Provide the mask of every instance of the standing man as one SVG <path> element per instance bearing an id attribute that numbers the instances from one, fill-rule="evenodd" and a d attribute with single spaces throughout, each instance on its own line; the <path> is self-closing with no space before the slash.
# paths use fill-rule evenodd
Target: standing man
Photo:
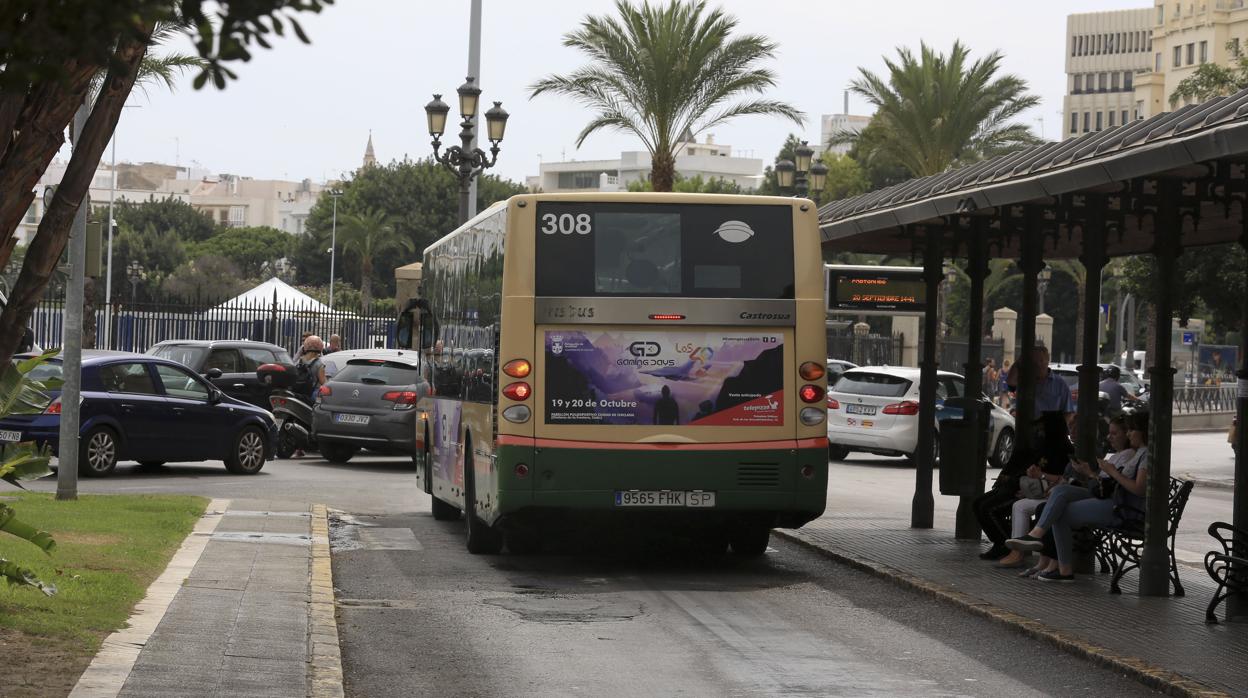
<path id="1" fill-rule="evenodd" d="M 341 340 L 340 336 L 336 334 L 331 334 L 329 338 L 328 345 L 325 350 L 324 354 L 329 354 L 340 350 L 341 348 L 340 344 Z"/>

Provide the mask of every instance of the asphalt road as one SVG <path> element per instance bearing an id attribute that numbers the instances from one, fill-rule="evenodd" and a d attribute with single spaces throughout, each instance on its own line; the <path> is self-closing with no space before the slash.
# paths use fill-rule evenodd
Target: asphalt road
<path id="1" fill-rule="evenodd" d="M 640 542 L 627 536 L 586 546 L 595 536 L 557 542 L 553 550 L 538 556 L 471 556 L 464 549 L 462 522 L 435 522 L 429 514 L 429 498 L 415 489 L 408 460 L 364 455 L 340 467 L 314 457 L 269 463 L 259 476 L 232 476 L 218 463 L 175 465 L 149 469 L 123 463 L 112 478 L 81 481 L 81 492 L 187 492 L 206 496 L 262 498 L 325 503 L 339 512 L 333 524 L 334 570 L 348 696 L 471 695 L 629 695 L 645 693 L 681 695 L 966 695 L 1149 694 L 1144 687 L 992 623 L 841 566 L 804 549 L 777 540 L 761 560 L 702 556 L 673 540 Z M 829 509 L 875 511 L 909 506 L 914 471 L 899 460 L 851 457 L 851 462 L 832 466 Z M 1229 516 L 1230 491 L 1198 488 L 1188 514 L 1194 521 Z M 956 499 L 937 496 L 937 526 L 951 528 Z M 55 490 L 54 477 L 33 484 L 34 489 Z M 1212 454 L 1217 435 L 1203 435 Z"/>

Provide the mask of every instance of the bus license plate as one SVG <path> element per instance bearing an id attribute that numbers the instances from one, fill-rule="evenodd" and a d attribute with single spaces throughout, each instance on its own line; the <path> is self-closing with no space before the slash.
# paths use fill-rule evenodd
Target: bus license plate
<path id="1" fill-rule="evenodd" d="M 342 413 L 335 413 L 335 421 L 339 423 L 367 425 L 370 419 L 369 415 L 361 415 Z"/>
<path id="2" fill-rule="evenodd" d="M 13 442 L 17 442 L 21 441 L 21 432 L 3 430 L 5 431 L 0 431 L 0 441 Z"/>
<path id="3" fill-rule="evenodd" d="M 873 406 L 850 404 L 846 404 L 845 409 L 846 413 L 851 414 L 868 415 L 872 415 L 876 414 L 877 408 Z"/>
<path id="4" fill-rule="evenodd" d="M 702 491 L 633 491 L 616 491 L 615 496 L 615 505 L 622 507 L 671 507 L 710 508 L 715 506 L 715 493 Z"/>

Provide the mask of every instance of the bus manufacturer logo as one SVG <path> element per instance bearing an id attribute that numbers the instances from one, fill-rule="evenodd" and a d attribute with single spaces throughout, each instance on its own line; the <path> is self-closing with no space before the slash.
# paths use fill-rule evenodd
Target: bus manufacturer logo
<path id="1" fill-rule="evenodd" d="M 714 232 L 715 235 L 725 242 L 734 243 L 740 243 L 748 240 L 754 235 L 754 231 L 744 222 L 735 220 L 729 220 L 721 224 Z"/>
<path id="2" fill-rule="evenodd" d="M 651 357 L 656 356 L 660 353 L 661 349 L 658 343 L 650 341 L 637 341 L 629 344 L 629 353 L 636 357 Z"/>

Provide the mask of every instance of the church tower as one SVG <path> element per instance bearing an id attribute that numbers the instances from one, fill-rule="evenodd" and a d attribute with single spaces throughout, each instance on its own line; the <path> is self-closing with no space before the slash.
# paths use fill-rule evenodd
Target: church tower
<path id="1" fill-rule="evenodd" d="M 367 168 L 376 164 L 376 160 L 373 143 L 370 129 L 368 140 L 363 158 L 362 168 Z"/>

